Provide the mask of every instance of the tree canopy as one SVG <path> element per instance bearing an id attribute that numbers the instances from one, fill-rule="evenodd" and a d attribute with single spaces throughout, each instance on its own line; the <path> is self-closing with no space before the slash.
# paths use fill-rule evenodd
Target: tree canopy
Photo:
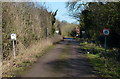
<path id="1" fill-rule="evenodd" d="M 109 46 L 115 47 L 114 46 L 120 47 L 119 44 L 120 46 L 120 25 L 119 27 L 120 19 L 120 2 L 109 2 L 105 3 L 101 2 L 94 2 L 82 3 L 79 1 L 75 1 L 77 2 L 67 2 L 66 5 L 69 11 L 71 11 L 70 14 L 70 15 L 74 17 L 79 21 L 81 28 L 84 28 L 86 30 L 87 36 L 90 39 L 96 40 L 102 43 L 101 37 L 102 39 L 104 38 L 102 32 L 103 29 L 106 28 L 110 29 L 110 35 L 108 37 Z M 114 41 L 115 40 L 117 41 Z"/>

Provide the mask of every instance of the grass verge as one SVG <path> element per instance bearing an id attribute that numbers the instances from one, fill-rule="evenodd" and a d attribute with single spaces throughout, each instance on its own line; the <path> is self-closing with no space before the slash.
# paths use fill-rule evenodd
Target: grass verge
<path id="1" fill-rule="evenodd" d="M 37 58 L 38 59 L 48 52 L 50 49 L 54 48 L 53 44 L 52 46 L 50 46 L 45 49 L 41 52 L 33 56 L 36 58 L 36 61 L 31 61 L 27 60 L 23 62 L 18 66 L 20 67 L 17 67 L 14 71 L 15 74 L 13 75 L 18 76 L 20 76 L 24 74 L 27 70 L 27 69 L 31 68 L 33 64 L 37 62 Z"/>
<path id="2" fill-rule="evenodd" d="M 103 77 L 116 79 L 120 79 L 120 75 L 119 77 L 120 73 L 120 65 L 110 60 L 104 59 L 106 58 L 101 58 L 99 54 L 94 54 L 96 55 L 92 54 L 87 54 L 88 59 L 89 57 L 90 62 L 94 68 L 94 69 L 98 71 L 99 74 L 97 74 Z"/>
<path id="3" fill-rule="evenodd" d="M 37 61 L 38 57 L 43 56 L 45 52 L 45 50 L 47 50 L 56 42 L 60 41 L 62 39 L 61 36 L 53 36 L 55 37 L 51 37 L 46 39 L 42 39 L 38 41 L 33 41 L 35 42 L 31 43 L 29 47 L 25 48 L 25 46 L 21 43 L 20 43 L 16 46 L 19 47 L 19 52 L 17 52 L 18 54 L 17 53 L 15 60 L 12 56 L 10 59 L 6 59 L 2 61 L 2 77 L 17 77 L 25 71 L 30 66 Z"/>
<path id="4" fill-rule="evenodd" d="M 96 71 L 98 71 L 98 76 L 101 76 L 106 78 L 115 79 L 120 79 L 120 63 L 108 57 L 106 58 L 100 53 L 104 51 L 104 49 L 100 47 L 90 43 L 82 43 L 80 44 L 83 49 L 86 49 L 84 50 L 88 52 L 89 50 L 90 52 L 90 54 L 86 53 L 86 55 L 88 58 L 91 64 Z M 110 54 L 112 50 L 107 50 L 107 54 L 109 55 Z"/>
<path id="5" fill-rule="evenodd" d="M 27 70 L 27 69 L 31 68 L 32 65 L 37 62 L 37 58 L 38 59 L 48 52 L 50 49 L 54 48 L 54 45 L 50 45 L 52 46 L 49 46 L 46 48 L 42 50 L 42 52 L 36 54 L 32 57 L 30 61 L 28 58 L 28 60 L 24 60 L 24 61 L 18 64 L 16 65 L 18 66 L 12 67 L 11 68 L 8 72 L 3 74 L 3 77 L 19 77 L 24 74 Z M 36 59 L 34 60 L 32 60 L 32 59 Z"/>

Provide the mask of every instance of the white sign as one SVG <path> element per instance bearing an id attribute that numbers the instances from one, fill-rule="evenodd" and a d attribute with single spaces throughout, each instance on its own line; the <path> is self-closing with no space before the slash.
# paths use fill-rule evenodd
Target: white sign
<path id="1" fill-rule="evenodd" d="M 59 30 L 54 31 L 58 34 L 59 32 Z"/>
<path id="2" fill-rule="evenodd" d="M 109 35 L 110 32 L 109 29 L 103 29 L 103 34 L 105 35 Z"/>
<path id="3" fill-rule="evenodd" d="M 11 36 L 11 40 L 16 40 L 16 34 L 12 33 Z"/>

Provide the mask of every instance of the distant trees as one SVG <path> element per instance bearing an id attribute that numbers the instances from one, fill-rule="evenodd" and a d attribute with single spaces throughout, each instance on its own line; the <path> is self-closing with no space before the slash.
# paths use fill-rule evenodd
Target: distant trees
<path id="1" fill-rule="evenodd" d="M 75 37 L 76 35 L 75 28 L 79 25 L 75 24 L 72 24 L 68 23 L 65 21 L 64 23 L 64 21 L 60 24 L 63 24 L 61 28 L 61 32 L 63 36 L 70 37 Z"/>
<path id="2" fill-rule="evenodd" d="M 109 28 L 110 30 L 110 35 L 108 36 L 108 40 L 109 46 L 114 47 L 120 47 L 120 24 L 119 26 L 120 20 L 120 2 L 109 2 L 105 4 L 101 2 L 96 2 L 82 3 L 81 5 L 80 1 L 75 1 L 77 2 L 69 2 L 67 3 L 67 7 L 71 12 L 71 14 L 70 15 L 74 17 L 79 21 L 81 28 L 86 30 L 87 36 L 90 39 L 100 41 L 98 42 L 103 43 L 101 39 L 105 39 L 103 38 L 102 29 L 105 28 Z M 117 41 L 114 41 L 115 40 Z"/>

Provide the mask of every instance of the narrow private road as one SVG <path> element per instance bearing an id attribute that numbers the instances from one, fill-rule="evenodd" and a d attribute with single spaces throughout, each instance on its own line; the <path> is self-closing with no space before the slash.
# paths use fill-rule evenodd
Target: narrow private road
<path id="1" fill-rule="evenodd" d="M 49 52 L 39 59 L 37 63 L 32 66 L 31 69 L 30 69 L 22 76 L 25 77 L 95 77 L 93 68 L 92 67 L 89 63 L 87 59 L 83 53 L 79 50 L 80 47 L 78 42 L 74 40 L 66 40 L 68 39 L 65 40 L 60 42 L 56 44 L 54 48 L 52 48 Z"/>

